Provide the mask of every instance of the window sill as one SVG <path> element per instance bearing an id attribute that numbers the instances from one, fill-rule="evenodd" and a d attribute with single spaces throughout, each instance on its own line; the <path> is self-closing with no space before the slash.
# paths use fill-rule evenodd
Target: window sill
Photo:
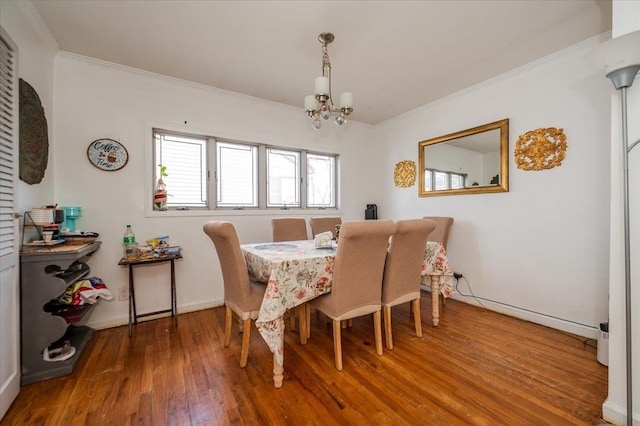
<path id="1" fill-rule="evenodd" d="M 284 210 L 275 208 L 267 209 L 249 209 L 239 210 L 231 209 L 223 209 L 213 210 L 203 209 L 181 210 L 169 210 L 163 211 L 145 210 L 145 217 L 150 218 L 183 217 L 209 217 L 232 216 L 237 216 L 241 217 L 248 216 L 305 216 L 316 215 L 320 216 L 325 215 L 342 215 L 342 211 L 338 208 L 324 209 L 307 209 L 293 208 Z"/>

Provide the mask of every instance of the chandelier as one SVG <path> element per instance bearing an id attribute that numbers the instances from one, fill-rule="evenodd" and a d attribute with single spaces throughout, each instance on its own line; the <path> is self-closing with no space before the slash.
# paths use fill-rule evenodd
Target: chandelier
<path id="1" fill-rule="evenodd" d="M 334 39 L 333 33 L 323 32 L 317 37 L 322 46 L 322 76 L 315 79 L 315 95 L 309 95 L 305 96 L 305 108 L 307 116 L 313 119 L 312 126 L 315 129 L 320 129 L 321 125 L 320 118 L 327 120 L 331 117 L 331 113 L 338 113 L 334 120 L 336 125 L 341 126 L 347 121 L 347 117 L 353 112 L 353 96 L 351 92 L 345 92 L 340 95 L 340 103 L 339 108 L 334 106 L 334 104 L 331 93 L 331 67 L 327 47 Z"/>

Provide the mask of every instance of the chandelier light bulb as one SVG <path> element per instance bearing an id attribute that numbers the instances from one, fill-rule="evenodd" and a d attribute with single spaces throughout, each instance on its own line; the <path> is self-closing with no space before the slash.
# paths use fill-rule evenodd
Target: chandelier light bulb
<path id="1" fill-rule="evenodd" d="M 341 115 L 340 115 L 335 118 L 335 124 L 338 126 L 342 126 L 345 122 L 345 118 Z"/>
<path id="2" fill-rule="evenodd" d="M 325 108 L 320 111 L 320 115 L 322 119 L 327 120 L 328 120 L 331 114 L 330 111 L 329 111 Z"/>
<path id="3" fill-rule="evenodd" d="M 330 82 L 328 77 L 327 77 L 322 76 L 315 79 L 315 90 L 316 94 L 324 95 L 328 95 L 330 90 Z"/>
<path id="4" fill-rule="evenodd" d="M 351 92 L 345 92 L 340 95 L 340 107 L 343 108 L 352 108 L 353 106 L 353 96 Z"/>
<path id="5" fill-rule="evenodd" d="M 314 95 L 308 95 L 304 97 L 305 103 L 305 110 L 308 111 L 316 111 L 319 109 L 319 105 Z"/>
<path id="6" fill-rule="evenodd" d="M 312 127 L 317 130 L 319 130 L 321 127 L 321 123 L 319 119 L 317 118 L 316 117 L 312 123 Z"/>

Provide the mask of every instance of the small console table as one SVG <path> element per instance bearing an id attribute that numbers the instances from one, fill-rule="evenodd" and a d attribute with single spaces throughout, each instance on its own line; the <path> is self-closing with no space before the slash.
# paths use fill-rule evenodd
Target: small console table
<path id="1" fill-rule="evenodd" d="M 122 258 L 117 265 L 124 266 L 128 266 L 129 270 L 129 320 L 128 329 L 129 337 L 132 337 L 132 324 L 137 324 L 138 318 L 156 315 L 169 312 L 174 319 L 175 326 L 177 327 L 178 323 L 176 293 L 175 266 L 175 260 L 183 257 L 179 254 L 172 254 L 156 257 L 128 259 Z M 143 265 L 155 264 L 164 262 L 170 262 L 171 270 L 171 308 L 142 314 L 137 313 L 135 300 L 134 277 L 133 271 L 134 266 Z"/>

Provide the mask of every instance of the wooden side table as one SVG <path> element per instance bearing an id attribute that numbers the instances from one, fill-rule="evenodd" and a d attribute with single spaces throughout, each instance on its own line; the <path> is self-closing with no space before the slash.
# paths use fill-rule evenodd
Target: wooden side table
<path id="1" fill-rule="evenodd" d="M 124 257 L 119 261 L 118 265 L 123 266 L 128 266 L 129 270 L 129 322 L 128 327 L 129 337 L 132 337 L 132 324 L 137 324 L 138 318 L 156 315 L 169 312 L 174 319 L 176 328 L 178 324 L 177 309 L 175 271 L 175 260 L 183 257 L 180 255 L 173 254 L 171 255 L 165 255 L 157 257 L 153 257 L 140 259 L 125 259 Z M 170 262 L 171 270 L 171 308 L 142 314 L 137 314 L 135 299 L 134 278 L 133 270 L 134 266 L 154 264 L 165 262 Z"/>

